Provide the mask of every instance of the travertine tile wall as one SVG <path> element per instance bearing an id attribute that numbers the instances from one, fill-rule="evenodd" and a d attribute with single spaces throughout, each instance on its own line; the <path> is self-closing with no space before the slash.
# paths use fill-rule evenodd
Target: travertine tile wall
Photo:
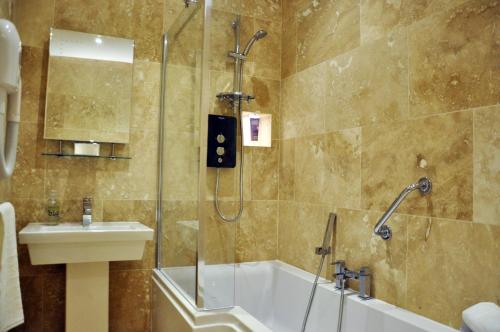
<path id="1" fill-rule="evenodd" d="M 62 221 L 78 221 L 81 217 L 81 198 L 89 194 L 94 200 L 94 219 L 107 221 L 136 219 L 154 228 L 155 220 L 156 178 L 161 36 L 163 29 L 163 0 L 149 0 L 143 1 L 95 0 L 82 2 L 77 0 L 22 0 L 15 3 L 14 20 L 20 32 L 23 44 L 23 95 L 18 163 L 12 179 L 11 199 L 16 209 L 18 229 L 30 222 L 45 220 L 45 201 L 50 190 L 55 189 L 62 201 Z M 133 157 L 130 161 L 119 161 L 76 159 L 57 159 L 41 156 L 42 151 L 58 149 L 55 142 L 43 140 L 43 118 L 44 114 L 49 30 L 51 26 L 58 28 L 129 38 L 136 41 L 130 136 L 130 144 L 121 148 L 119 152 Z M 110 267 L 110 331 L 146 331 L 150 329 L 150 275 L 154 262 L 154 242 L 147 245 L 143 261 L 112 263 Z M 19 248 L 21 281 L 26 322 L 18 331 L 64 331 L 65 266 L 31 266 L 25 245 Z"/>
<path id="2" fill-rule="evenodd" d="M 215 169 L 207 169 L 206 205 L 208 218 L 205 230 L 205 259 L 207 263 L 237 262 L 275 259 L 277 254 L 278 198 L 278 184 L 279 178 L 278 167 L 280 143 L 279 138 L 280 96 L 281 0 L 240 0 L 236 1 L 214 1 L 211 12 L 212 24 L 210 31 L 210 87 L 212 102 L 209 112 L 218 114 L 233 115 L 232 109 L 225 103 L 218 102 L 215 96 L 221 92 L 233 91 L 233 79 L 234 61 L 227 56 L 228 51 L 234 50 L 234 32 L 231 25 L 237 14 L 241 15 L 241 42 L 243 47 L 257 30 L 263 29 L 269 32 L 267 36 L 255 43 L 244 66 L 243 92 L 257 97 L 253 102 L 243 104 L 243 110 L 273 114 L 272 148 L 244 148 L 244 211 L 239 223 L 223 223 L 217 215 L 213 203 L 215 184 Z M 237 212 L 239 195 L 239 160 L 236 168 L 221 170 L 220 207 L 226 215 L 234 216 Z"/>
<path id="3" fill-rule="evenodd" d="M 498 161 L 500 150 L 500 59 L 498 51 L 498 21 L 500 17 L 500 2 L 491 0 L 455 1 L 396 1 L 372 0 L 350 1 L 317 1 L 298 0 L 283 2 L 282 75 L 279 194 L 278 258 L 313 272 L 319 262 L 312 249 L 320 244 L 328 212 L 335 211 L 339 215 L 335 243 L 335 259 L 345 259 L 349 268 L 358 269 L 363 265 L 369 265 L 374 273 L 373 292 L 376 297 L 452 326 L 459 327 L 463 308 L 481 301 L 500 302 L 500 165 Z M 404 187 L 422 176 L 428 176 L 434 181 L 433 193 L 425 198 L 412 193 L 389 222 L 393 230 L 393 239 L 385 242 L 373 235 L 373 227 L 383 212 Z"/>

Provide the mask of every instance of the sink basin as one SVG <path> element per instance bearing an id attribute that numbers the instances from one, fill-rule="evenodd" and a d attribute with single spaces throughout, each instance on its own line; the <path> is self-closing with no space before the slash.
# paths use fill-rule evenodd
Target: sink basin
<path id="1" fill-rule="evenodd" d="M 96 222 L 88 226 L 84 226 L 80 223 L 63 223 L 56 225 L 50 225 L 39 223 L 30 223 L 19 232 L 19 243 L 28 245 L 32 265 L 47 264 L 96 262 L 131 260 L 137 260 L 142 258 L 146 240 L 152 240 L 154 231 L 150 228 L 138 222 Z"/>
<path id="2" fill-rule="evenodd" d="M 64 223 L 57 225 L 50 225 L 38 223 L 30 223 L 19 232 L 19 243 L 28 245 L 32 265 L 49 264 L 66 264 L 66 307 L 65 332 L 109 331 L 109 261 L 140 260 L 143 255 L 146 241 L 153 239 L 154 230 L 138 222 L 129 222 L 96 222 L 84 227 L 81 223 Z"/>

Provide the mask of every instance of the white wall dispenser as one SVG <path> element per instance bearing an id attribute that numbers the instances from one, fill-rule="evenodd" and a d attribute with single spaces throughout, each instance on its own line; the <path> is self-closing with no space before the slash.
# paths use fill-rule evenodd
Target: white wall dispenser
<path id="1" fill-rule="evenodd" d="M 18 33 L 13 23 L 4 19 L 0 19 L 0 179 L 8 178 L 12 175 L 15 166 L 20 117 L 21 97 L 21 73 L 20 68 L 21 46 L 21 41 Z"/>
<path id="2" fill-rule="evenodd" d="M 271 147 L 272 141 L 272 115 L 268 114 L 249 112 L 242 112 L 241 118 L 243 130 L 243 142 L 244 146 L 257 147 Z"/>

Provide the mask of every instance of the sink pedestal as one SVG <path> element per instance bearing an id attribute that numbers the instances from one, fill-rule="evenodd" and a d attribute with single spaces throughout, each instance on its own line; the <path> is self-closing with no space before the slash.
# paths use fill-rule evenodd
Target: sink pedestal
<path id="1" fill-rule="evenodd" d="M 109 262 L 93 262 L 89 263 L 73 263 L 67 264 L 66 277 L 66 332 L 86 332 L 90 331 L 97 332 L 108 332 L 108 326 L 109 281 Z"/>

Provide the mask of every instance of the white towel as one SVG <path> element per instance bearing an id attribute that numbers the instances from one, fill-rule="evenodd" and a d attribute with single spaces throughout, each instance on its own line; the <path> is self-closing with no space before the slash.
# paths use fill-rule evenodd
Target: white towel
<path id="1" fill-rule="evenodd" d="M 3 242 L 2 247 L 0 261 L 0 332 L 6 331 L 23 323 L 24 319 L 19 278 L 17 249 L 16 240 L 16 225 L 14 208 L 10 202 L 0 204 L 0 221 L 3 225 Z"/>
<path id="2" fill-rule="evenodd" d="M 462 312 L 462 318 L 464 323 L 471 331 L 476 332 L 496 332 L 500 331 L 500 308 L 495 303 L 487 302 L 482 302 L 468 308 Z"/>

